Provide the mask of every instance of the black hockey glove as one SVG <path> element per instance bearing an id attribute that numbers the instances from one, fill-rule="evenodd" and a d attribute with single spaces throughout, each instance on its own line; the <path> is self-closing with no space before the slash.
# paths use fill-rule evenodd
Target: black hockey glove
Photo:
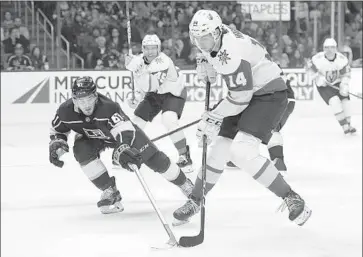
<path id="1" fill-rule="evenodd" d="M 69 152 L 69 147 L 66 141 L 62 139 L 55 139 L 51 141 L 49 145 L 49 159 L 51 163 L 58 167 L 63 167 L 64 163 L 63 161 L 59 160 L 59 159 L 64 153 Z"/>
<path id="2" fill-rule="evenodd" d="M 114 149 L 112 156 L 113 162 L 117 164 L 130 171 L 134 171 L 129 167 L 129 164 L 133 164 L 140 168 L 143 161 L 140 152 L 135 148 L 130 148 L 130 146 L 126 144 L 122 144 Z"/>

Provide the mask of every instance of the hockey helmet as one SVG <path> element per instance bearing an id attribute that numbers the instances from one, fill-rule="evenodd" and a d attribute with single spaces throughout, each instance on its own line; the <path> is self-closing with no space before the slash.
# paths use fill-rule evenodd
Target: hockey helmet
<path id="1" fill-rule="evenodd" d="M 96 91 L 97 91 L 97 86 L 94 82 L 92 78 L 88 76 L 84 76 L 86 77 L 81 77 L 76 79 L 73 84 L 72 87 L 72 98 L 73 102 L 77 108 L 83 112 L 84 114 L 88 116 L 92 114 L 95 108 L 96 103 L 98 98 Z"/>
<path id="2" fill-rule="evenodd" d="M 337 51 L 337 42 L 332 38 L 328 38 L 324 40 L 323 46 L 324 52 L 327 58 L 330 59 L 334 58 L 335 55 Z"/>
<path id="3" fill-rule="evenodd" d="M 222 27 L 222 21 L 219 15 L 215 11 L 211 10 L 198 10 L 194 15 L 189 25 L 189 32 L 192 43 L 196 45 L 200 49 L 206 51 L 211 51 L 214 47 L 217 41 L 220 39 Z"/>
<path id="4" fill-rule="evenodd" d="M 150 62 L 159 55 L 159 54 L 161 50 L 161 42 L 159 38 L 156 34 L 149 34 L 151 35 L 146 35 L 142 41 L 142 51 L 144 55 L 147 59 Z"/>

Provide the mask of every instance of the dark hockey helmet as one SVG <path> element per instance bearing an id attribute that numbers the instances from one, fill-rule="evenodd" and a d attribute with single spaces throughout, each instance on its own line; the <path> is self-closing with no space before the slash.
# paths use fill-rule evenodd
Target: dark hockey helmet
<path id="1" fill-rule="evenodd" d="M 92 78 L 88 76 L 84 76 L 84 77 L 77 78 L 74 82 L 72 86 L 72 97 L 78 98 L 90 95 L 96 93 L 97 87 Z"/>
<path id="2" fill-rule="evenodd" d="M 96 91 L 97 91 L 97 87 L 92 78 L 87 76 L 84 77 L 78 78 L 74 81 L 74 82 L 72 86 L 72 97 L 74 105 L 84 114 L 88 116 L 92 114 L 95 108 L 97 101 L 98 97 Z"/>

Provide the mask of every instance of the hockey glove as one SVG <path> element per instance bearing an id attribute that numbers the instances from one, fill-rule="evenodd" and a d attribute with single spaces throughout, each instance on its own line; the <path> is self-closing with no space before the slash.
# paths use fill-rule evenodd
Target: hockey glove
<path id="1" fill-rule="evenodd" d="M 216 81 L 217 73 L 213 66 L 210 64 L 208 62 L 204 55 L 200 53 L 198 53 L 196 57 L 197 65 L 197 69 L 196 67 L 197 72 L 197 76 L 199 80 L 201 80 L 205 82 L 210 81 L 208 82 L 215 83 Z"/>
<path id="2" fill-rule="evenodd" d="M 349 84 L 345 83 L 341 83 L 339 87 L 339 92 L 341 96 L 346 97 L 349 95 Z"/>
<path id="3" fill-rule="evenodd" d="M 117 164 L 126 169 L 130 171 L 134 171 L 129 167 L 129 164 L 133 164 L 140 168 L 143 161 L 140 152 L 135 148 L 130 148 L 130 146 L 126 144 L 122 144 L 114 149 L 112 156 L 113 162 L 115 164 Z"/>
<path id="4" fill-rule="evenodd" d="M 62 139 L 55 139 L 51 141 L 49 145 L 49 159 L 51 163 L 58 167 L 63 167 L 64 163 L 64 162 L 59 159 L 64 153 L 69 152 L 69 147 L 66 141 Z"/>
<path id="5" fill-rule="evenodd" d="M 205 112 L 207 113 L 204 113 L 200 122 L 198 123 L 197 134 L 196 134 L 199 141 L 198 146 L 202 148 L 202 143 L 203 135 L 207 135 L 207 144 L 209 145 L 219 133 L 221 124 L 222 124 L 223 118 L 210 112 Z"/>

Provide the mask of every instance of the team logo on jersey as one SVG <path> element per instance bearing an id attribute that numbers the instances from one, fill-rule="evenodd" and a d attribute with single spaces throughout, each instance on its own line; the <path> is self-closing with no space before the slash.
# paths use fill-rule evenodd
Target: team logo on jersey
<path id="1" fill-rule="evenodd" d="M 226 48 L 225 51 L 224 49 L 222 53 L 221 51 L 218 55 L 219 61 L 223 64 L 221 65 L 227 64 L 227 61 L 232 59 L 229 57 L 229 53 L 226 52 Z"/>
<path id="2" fill-rule="evenodd" d="M 111 137 L 108 137 L 104 134 L 102 130 L 98 129 L 89 129 L 83 128 L 84 131 L 88 138 L 106 139 L 108 139 Z"/>
<path id="3" fill-rule="evenodd" d="M 157 57 L 156 59 L 155 57 L 155 62 L 158 64 L 162 64 L 163 62 L 162 58 L 161 57 Z"/>
<path id="4" fill-rule="evenodd" d="M 326 74 L 326 80 L 331 83 L 332 83 L 337 79 L 338 75 L 338 71 L 334 70 L 336 71 L 327 71 Z"/>

